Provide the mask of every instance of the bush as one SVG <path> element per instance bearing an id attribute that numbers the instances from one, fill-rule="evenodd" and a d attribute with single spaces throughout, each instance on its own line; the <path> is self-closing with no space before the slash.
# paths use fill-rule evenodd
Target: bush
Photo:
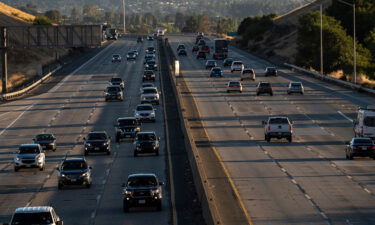
<path id="1" fill-rule="evenodd" d="M 241 41 L 242 41 L 242 45 L 247 45 L 248 41 L 251 40 L 261 40 L 262 35 L 268 30 L 272 28 L 273 24 L 273 18 L 277 15 L 273 14 L 269 14 L 271 15 L 265 15 L 261 17 L 248 17 L 243 20 L 239 26 L 237 33 L 242 36 Z"/>
<path id="2" fill-rule="evenodd" d="M 44 16 L 40 16 L 40 17 L 35 18 L 33 22 L 34 25 L 52 25 L 53 22 L 48 18 Z"/>

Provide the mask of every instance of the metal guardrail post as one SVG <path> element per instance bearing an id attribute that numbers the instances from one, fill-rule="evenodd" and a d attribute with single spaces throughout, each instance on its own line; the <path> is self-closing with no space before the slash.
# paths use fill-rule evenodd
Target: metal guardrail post
<path id="1" fill-rule="evenodd" d="M 1 30 L 1 46 L 2 64 L 2 93 L 7 93 L 7 78 L 8 74 L 7 65 L 7 31 L 5 27 L 2 27 Z"/>

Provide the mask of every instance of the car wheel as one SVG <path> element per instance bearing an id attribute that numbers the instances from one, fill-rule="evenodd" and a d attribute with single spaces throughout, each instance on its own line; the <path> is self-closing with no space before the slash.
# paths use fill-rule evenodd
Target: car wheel
<path id="1" fill-rule="evenodd" d="M 229 93 L 231 91 L 227 90 L 226 92 Z"/>
<path id="2" fill-rule="evenodd" d="M 127 201 L 123 201 L 123 212 L 129 212 L 129 207 L 127 203 L 125 202 Z"/>
<path id="3" fill-rule="evenodd" d="M 238 92 L 242 93 L 242 91 L 240 91 Z"/>
<path id="4" fill-rule="evenodd" d="M 57 148 L 55 146 L 52 151 L 55 152 Z"/>
<path id="5" fill-rule="evenodd" d="M 106 103 L 108 100 L 109 99 L 105 99 Z"/>
<path id="6" fill-rule="evenodd" d="M 107 151 L 106 154 L 109 155 L 111 154 L 111 151 Z"/>
<path id="7" fill-rule="evenodd" d="M 349 158 L 349 157 L 347 153 L 346 152 L 346 156 L 345 154 L 347 161 Z"/>
<path id="8" fill-rule="evenodd" d="M 273 93 L 270 93 L 270 96 L 273 96 Z"/>
<path id="9" fill-rule="evenodd" d="M 45 165 L 44 165 L 38 169 L 41 171 L 44 171 Z"/>
<path id="10" fill-rule="evenodd" d="M 289 137 L 288 140 L 290 142 L 292 142 L 292 137 Z"/>
<path id="11" fill-rule="evenodd" d="M 243 81 L 243 78 L 239 79 L 242 81 Z"/>
<path id="12" fill-rule="evenodd" d="M 257 96 L 259 96 L 259 93 L 256 93 Z"/>
<path id="13" fill-rule="evenodd" d="M 84 154 L 86 157 L 88 155 L 88 151 L 85 151 Z"/>
<path id="14" fill-rule="evenodd" d="M 267 142 L 270 142 L 270 136 L 269 138 L 266 134 L 265 139 Z"/>
<path id="15" fill-rule="evenodd" d="M 116 142 L 119 143 L 120 143 L 120 139 L 119 135 L 116 135 Z"/>
<path id="16" fill-rule="evenodd" d="M 153 119 L 152 122 L 155 123 L 156 121 L 156 119 Z"/>
<path id="17" fill-rule="evenodd" d="M 87 189 L 90 189 L 91 185 L 91 183 L 87 183 L 86 186 Z"/>
<path id="18" fill-rule="evenodd" d="M 303 91 L 302 93 L 301 91 L 301 95 L 304 95 Z"/>
<path id="19" fill-rule="evenodd" d="M 157 212 L 158 211 L 162 211 L 162 202 L 163 201 L 159 200 L 156 205 Z"/>
<path id="20" fill-rule="evenodd" d="M 138 155 L 138 154 L 135 150 L 134 152 L 134 157 L 137 157 Z"/>
<path id="21" fill-rule="evenodd" d="M 60 184 L 58 184 L 58 189 L 61 190 L 63 188 L 63 184 L 58 183 Z"/>
<path id="22" fill-rule="evenodd" d="M 157 149 L 155 153 L 156 156 L 159 156 L 159 149 Z"/>
<path id="23" fill-rule="evenodd" d="M 17 172 L 19 171 L 19 167 L 14 167 L 14 171 Z"/>
<path id="24" fill-rule="evenodd" d="M 353 155 L 349 153 L 348 158 L 349 160 L 353 160 L 354 159 Z"/>

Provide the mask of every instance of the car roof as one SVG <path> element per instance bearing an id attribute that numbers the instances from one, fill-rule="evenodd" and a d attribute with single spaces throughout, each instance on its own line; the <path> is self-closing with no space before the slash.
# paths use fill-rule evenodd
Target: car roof
<path id="1" fill-rule="evenodd" d="M 153 131 L 141 131 L 137 133 L 137 135 L 140 134 L 155 134 L 155 132 Z"/>
<path id="2" fill-rule="evenodd" d="M 276 67 L 266 67 L 266 69 L 276 69 Z"/>
<path id="3" fill-rule="evenodd" d="M 122 78 L 120 77 L 112 77 L 111 80 L 118 79 L 118 80 L 122 80 Z"/>
<path id="4" fill-rule="evenodd" d="M 35 144 L 34 143 L 30 144 L 22 144 L 18 147 L 39 147 L 39 144 Z"/>
<path id="5" fill-rule="evenodd" d="M 154 90 L 157 90 L 157 87 L 145 87 L 141 89 L 146 90 L 152 90 L 150 89 Z"/>
<path id="6" fill-rule="evenodd" d="M 136 118 L 134 117 L 121 117 L 117 119 L 117 121 L 126 120 L 136 120 Z"/>
<path id="7" fill-rule="evenodd" d="M 371 140 L 372 142 L 372 139 L 371 138 L 359 137 L 353 137 L 352 140 Z"/>
<path id="8" fill-rule="evenodd" d="M 136 174 L 131 174 L 127 177 L 129 178 L 134 177 L 147 177 L 152 176 L 156 178 L 157 176 L 155 174 L 149 173 L 138 173 Z"/>
<path id="9" fill-rule="evenodd" d="M 90 134 L 99 133 L 100 134 L 105 133 L 106 135 L 106 131 L 92 131 L 88 133 Z"/>
<path id="10" fill-rule="evenodd" d="M 251 71 L 249 70 L 253 71 L 255 71 L 251 68 L 244 68 L 243 71 Z"/>
<path id="11" fill-rule="evenodd" d="M 243 65 L 243 62 L 241 61 L 233 61 L 233 63 L 242 63 Z"/>
<path id="12" fill-rule="evenodd" d="M 152 108 L 152 104 L 138 104 L 137 107 L 140 106 L 151 106 Z"/>
<path id="13" fill-rule="evenodd" d="M 81 157 L 82 158 L 75 157 L 77 158 L 68 158 L 64 159 L 64 162 L 77 161 L 86 161 L 85 158 Z"/>
<path id="14" fill-rule="evenodd" d="M 260 81 L 259 84 L 264 83 L 268 83 L 269 84 L 271 82 L 265 81 Z"/>
<path id="15" fill-rule="evenodd" d="M 112 87 L 116 87 L 121 88 L 120 85 L 108 85 L 107 88 Z"/>
<path id="16" fill-rule="evenodd" d="M 45 212 L 49 212 L 53 210 L 54 209 L 50 206 L 35 206 L 33 207 L 25 207 L 17 208 L 15 211 L 15 213 L 34 213 Z"/>

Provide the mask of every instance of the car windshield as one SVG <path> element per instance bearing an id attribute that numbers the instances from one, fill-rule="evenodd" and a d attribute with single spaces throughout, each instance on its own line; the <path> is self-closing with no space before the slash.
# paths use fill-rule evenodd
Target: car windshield
<path id="1" fill-rule="evenodd" d="M 61 167 L 61 170 L 83 170 L 87 169 L 87 165 L 85 161 L 67 161 L 63 163 Z"/>
<path id="2" fill-rule="evenodd" d="M 180 49 L 184 49 L 186 47 L 183 45 L 179 45 L 178 48 Z"/>
<path id="3" fill-rule="evenodd" d="M 108 87 L 107 90 L 109 92 L 119 92 L 120 90 L 120 88 L 118 87 Z"/>
<path id="4" fill-rule="evenodd" d="M 357 139 L 352 139 L 354 140 L 353 143 L 356 144 L 361 144 L 372 145 L 373 143 L 371 139 L 367 138 L 355 138 Z"/>
<path id="5" fill-rule="evenodd" d="M 12 220 L 11 225 L 42 225 L 53 224 L 53 221 L 50 213 L 48 212 L 40 212 L 36 213 L 17 213 L 13 216 Z"/>
<path id="6" fill-rule="evenodd" d="M 213 61 L 207 61 L 207 64 L 209 65 L 213 65 L 217 62 Z"/>
<path id="7" fill-rule="evenodd" d="M 142 84 L 142 86 L 143 88 L 148 87 L 153 87 L 155 85 L 148 83 L 146 84 Z"/>
<path id="8" fill-rule="evenodd" d="M 299 83 L 292 83 L 291 86 L 294 87 L 301 87 L 301 84 Z"/>
<path id="9" fill-rule="evenodd" d="M 227 62 L 233 62 L 233 59 L 232 58 L 228 58 L 224 60 Z"/>
<path id="10" fill-rule="evenodd" d="M 270 85 L 270 83 L 260 83 L 260 86 L 263 87 L 269 87 Z"/>
<path id="11" fill-rule="evenodd" d="M 149 70 L 147 70 L 145 71 L 144 72 L 145 75 L 150 75 L 154 74 L 154 72 Z"/>
<path id="12" fill-rule="evenodd" d="M 365 117 L 363 122 L 365 126 L 370 127 L 375 127 L 375 116 L 368 116 L 366 117 Z"/>
<path id="13" fill-rule="evenodd" d="M 276 68 L 267 68 L 267 71 L 271 72 L 275 72 L 276 70 Z"/>
<path id="14" fill-rule="evenodd" d="M 131 187 L 142 187 L 155 186 L 157 185 L 157 181 L 155 177 L 153 176 L 139 176 L 137 177 L 130 177 L 128 180 L 128 186 Z"/>
<path id="15" fill-rule="evenodd" d="M 155 49 L 152 47 L 150 47 L 146 50 L 150 51 L 154 51 Z"/>
<path id="16" fill-rule="evenodd" d="M 37 141 L 49 140 L 53 140 L 54 139 L 52 135 L 50 134 L 39 134 L 41 135 L 37 135 L 36 138 Z"/>
<path id="17" fill-rule="evenodd" d="M 153 88 L 145 88 L 147 89 L 143 89 L 143 93 L 148 94 L 157 94 L 157 90 Z"/>
<path id="18" fill-rule="evenodd" d="M 19 150 L 19 154 L 32 154 L 39 153 L 40 151 L 38 147 L 34 146 L 22 146 L 24 147 L 20 147 Z"/>
<path id="19" fill-rule="evenodd" d="M 219 68 L 213 68 L 212 71 L 216 73 L 221 72 L 221 69 Z"/>
<path id="20" fill-rule="evenodd" d="M 113 55 L 114 58 L 116 58 L 120 57 L 120 55 Z"/>
<path id="21" fill-rule="evenodd" d="M 137 125 L 137 121 L 134 119 L 127 119 L 123 120 L 119 120 L 118 123 L 119 126 L 130 126 Z"/>
<path id="22" fill-rule="evenodd" d="M 107 135 L 104 133 L 90 133 L 89 135 L 88 133 L 88 138 L 86 139 L 91 140 L 103 140 L 107 139 Z"/>
<path id="23" fill-rule="evenodd" d="M 111 82 L 122 82 L 122 79 L 120 78 L 113 78 L 112 77 Z"/>
<path id="24" fill-rule="evenodd" d="M 130 56 L 132 56 L 136 53 L 132 52 L 129 52 L 128 55 Z"/>
<path id="25" fill-rule="evenodd" d="M 237 66 L 239 66 L 243 64 L 242 62 L 234 62 L 233 64 Z"/>
<path id="26" fill-rule="evenodd" d="M 251 70 L 244 70 L 243 73 L 248 73 L 252 74 L 254 72 Z"/>
<path id="27" fill-rule="evenodd" d="M 148 61 L 147 64 L 149 65 L 153 65 L 157 62 L 153 61 Z"/>
<path id="28" fill-rule="evenodd" d="M 289 124 L 288 119 L 286 118 L 272 118 L 269 120 L 269 124 Z"/>
<path id="29" fill-rule="evenodd" d="M 137 111 L 151 111 L 153 109 L 152 106 L 137 106 Z"/>
<path id="30" fill-rule="evenodd" d="M 156 140 L 156 138 L 155 134 L 151 133 L 138 133 L 137 135 L 137 139 L 140 140 Z"/>

